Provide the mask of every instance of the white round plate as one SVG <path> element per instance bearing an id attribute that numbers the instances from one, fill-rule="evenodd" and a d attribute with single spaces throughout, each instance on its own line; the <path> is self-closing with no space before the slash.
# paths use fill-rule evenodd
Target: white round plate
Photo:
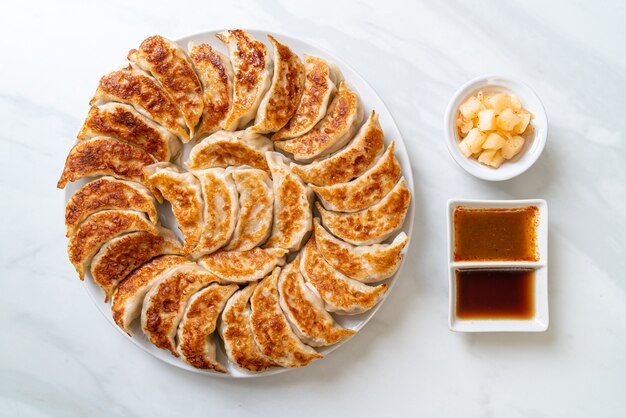
<path id="1" fill-rule="evenodd" d="M 294 37 L 274 32 L 258 30 L 246 30 L 259 41 L 266 41 L 266 34 L 271 34 L 301 56 L 305 54 L 321 57 L 337 65 L 342 72 L 346 82 L 360 94 L 366 116 L 374 109 L 379 115 L 379 121 L 384 132 L 386 145 L 393 139 L 396 143 L 395 152 L 410 190 L 414 190 L 411 166 L 404 142 L 396 125 L 387 108 L 371 86 L 354 70 L 342 60 L 309 43 Z M 222 347 L 218 345 L 218 358 L 227 368 L 227 375 L 193 368 L 180 359 L 173 356 L 169 352 L 156 347 L 147 340 L 141 331 L 138 321 L 133 324 L 134 336 L 130 337 L 116 325 L 112 318 L 109 304 L 104 303 L 104 293 L 93 281 L 88 272 L 83 285 L 96 306 L 112 325 L 136 345 L 164 362 L 183 369 L 212 376 L 241 378 L 277 374 L 291 369 L 277 367 L 258 373 L 250 373 L 238 368 L 227 360 Z M 404 260 L 396 274 L 384 282 L 389 283 L 389 289 L 379 304 L 369 311 L 358 315 L 333 315 L 340 325 L 355 330 L 360 330 L 378 310 L 391 291 L 402 270 Z M 186 49 L 188 42 L 206 43 L 227 54 L 226 48 L 214 36 L 222 30 L 201 33 L 176 40 L 180 46 Z M 159 207 L 159 219 L 164 226 L 178 232 L 177 224 L 167 203 Z M 403 226 L 403 230 L 410 238 L 414 217 L 414 205 L 412 201 Z M 82 179 L 66 187 L 66 203 L 72 194 L 91 179 Z M 342 343 L 318 350 L 322 355 L 327 355 L 339 347 Z M 185 145 L 185 150 L 182 154 L 187 156 L 189 149 L 193 146 L 193 142 Z M 136 45 L 128 45 L 129 50 Z M 409 243 L 403 251 L 408 251 Z"/>

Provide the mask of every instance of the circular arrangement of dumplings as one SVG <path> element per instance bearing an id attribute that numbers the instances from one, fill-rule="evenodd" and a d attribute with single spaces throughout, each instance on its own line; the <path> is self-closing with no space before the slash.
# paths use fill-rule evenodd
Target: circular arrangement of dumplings
<path id="1" fill-rule="evenodd" d="M 339 343 L 356 333 L 339 325 L 335 315 L 354 315 L 375 307 L 389 287 L 383 281 L 397 272 L 408 237 L 400 231 L 412 197 L 394 154 L 394 142 L 386 148 L 376 112 L 365 115 L 357 92 L 341 81 L 340 71 L 323 59 L 311 56 L 298 57 L 288 46 L 268 34 L 270 48 L 241 29 L 216 34 L 229 52 L 226 56 L 206 43 L 183 47 L 158 35 L 148 38 L 128 53 L 129 64 L 102 77 L 75 145 L 69 153 L 58 187 L 83 179 L 66 206 L 68 254 L 82 281 L 87 273 L 103 291 L 117 325 L 132 336 L 134 320 L 151 343 L 197 368 L 226 373 L 228 367 L 216 358 L 220 348 L 234 367 L 255 373 L 273 367 L 299 367 L 323 356 L 315 349 Z M 170 208 L 181 235 L 161 225 L 158 215 Z"/>

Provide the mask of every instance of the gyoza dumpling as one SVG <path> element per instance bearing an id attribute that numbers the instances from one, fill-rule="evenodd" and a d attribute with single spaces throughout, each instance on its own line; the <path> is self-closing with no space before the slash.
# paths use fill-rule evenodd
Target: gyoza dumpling
<path id="1" fill-rule="evenodd" d="M 145 296 L 152 287 L 160 278 L 160 274 L 178 265 L 186 263 L 191 263 L 191 261 L 185 257 L 173 255 L 165 255 L 153 259 L 143 265 L 134 271 L 120 283 L 113 293 L 112 302 L 112 316 L 118 326 L 131 336 L 133 333 L 130 327 L 133 321 L 140 316 Z"/>
<path id="2" fill-rule="evenodd" d="M 285 126 L 295 113 L 303 93 L 304 83 L 304 66 L 298 56 L 287 46 L 279 42 L 271 35 L 267 35 L 273 47 L 274 63 L 274 71 L 270 89 L 262 100 L 256 115 L 255 124 L 247 130 L 257 133 L 264 133 L 275 132 Z"/>
<path id="3" fill-rule="evenodd" d="M 279 302 L 281 307 L 293 330 L 302 341 L 311 346 L 315 347 L 332 345 L 339 342 L 356 333 L 352 330 L 343 328 L 337 324 L 330 314 L 325 310 L 324 303 L 315 289 L 306 284 L 300 272 L 300 258 L 296 257 L 293 261 L 282 270 L 278 280 Z"/>
<path id="4" fill-rule="evenodd" d="M 408 241 L 407 235 L 403 232 L 397 235 L 391 244 L 376 244 L 368 246 L 353 246 L 340 240 L 332 235 L 321 226 L 317 217 L 314 221 L 315 240 L 317 247 L 324 258 L 330 265 L 347 276 L 365 283 L 376 282 L 388 278 L 396 272 L 400 265 L 402 256 L 401 252 Z"/>
<path id="5" fill-rule="evenodd" d="M 191 170 L 195 170 L 203 168 L 237 166 L 247 165 L 256 168 L 269 172 L 265 152 L 272 150 L 273 148 L 271 141 L 264 136 L 243 131 L 233 132 L 219 131 L 203 139 L 203 140 L 193 147 L 185 164 Z"/>
<path id="6" fill-rule="evenodd" d="M 196 45 L 191 42 L 188 47 L 190 53 L 190 57 L 195 67 L 204 90 L 203 97 L 204 105 L 202 119 L 196 133 L 196 137 L 201 137 L 206 134 L 210 134 L 223 128 L 224 124 L 229 113 L 232 101 L 233 79 L 233 73 L 231 64 L 228 58 L 205 43 Z"/>
<path id="7" fill-rule="evenodd" d="M 250 309 L 249 300 L 258 283 L 250 283 L 249 285 L 236 293 L 229 299 L 222 313 L 219 333 L 224 343 L 224 349 L 229 360 L 239 367 L 252 372 L 258 372 L 276 365 L 271 360 L 262 353 L 255 343 L 250 323 Z"/>
<path id="8" fill-rule="evenodd" d="M 157 236 L 159 231 L 155 225 L 153 225 L 143 213 L 129 210 L 106 210 L 94 214 L 90 216 L 82 223 L 71 237 L 68 244 L 68 255 L 70 260 L 75 267 L 82 281 L 84 278 L 84 271 L 88 269 L 94 256 L 102 246 L 108 241 L 118 236 L 132 232 L 139 231 L 145 231 Z"/>
<path id="9" fill-rule="evenodd" d="M 353 245 L 369 245 L 382 242 L 401 228 L 410 204 L 411 195 L 403 176 L 391 191 L 379 202 L 359 212 L 347 213 L 327 211 L 317 201 L 316 204 L 324 225 L 333 235 Z"/>
<path id="10" fill-rule="evenodd" d="M 174 356 L 178 357 L 175 341 L 177 330 L 189 300 L 196 292 L 212 283 L 220 281 L 217 277 L 195 264 L 181 264 L 161 274 L 159 280 L 148 292 L 145 297 L 141 317 L 142 330 L 148 339 L 157 347 L 169 350 Z"/>
<path id="11" fill-rule="evenodd" d="M 265 93 L 270 86 L 272 75 L 272 61 L 266 46 L 242 30 L 227 30 L 215 36 L 228 47 L 231 63 L 233 67 L 234 79 L 233 102 L 228 116 L 224 124 L 224 129 L 229 130 L 243 129 L 255 117 L 258 108 Z"/>
<path id="12" fill-rule="evenodd" d="M 147 188 L 140 184 L 133 182 L 121 180 L 106 176 L 90 182 L 86 184 L 72 195 L 66 206 L 65 215 L 65 220 L 67 231 L 66 236 L 70 237 L 75 231 L 79 224 L 92 214 L 106 209 L 133 210 L 143 212 L 147 214 L 152 223 L 157 224 L 157 216 L 156 203 L 154 198 Z"/>
<path id="13" fill-rule="evenodd" d="M 202 187 L 202 195 L 204 202 L 204 217 L 199 241 L 193 251 L 194 258 L 214 252 L 225 245 L 231 238 L 237 222 L 239 207 L 238 195 L 236 187 L 232 179 L 231 173 L 222 168 L 213 168 L 209 169 L 193 171 L 194 176 L 199 180 Z"/>
<path id="14" fill-rule="evenodd" d="M 80 141 L 72 148 L 67 157 L 62 175 L 56 187 L 63 189 L 68 182 L 73 182 L 84 177 L 107 175 L 126 180 L 140 182 L 144 181 L 142 170 L 145 166 L 152 164 L 156 161 L 152 156 L 143 150 L 118 140 L 107 138 L 95 138 L 88 141 Z"/>
<path id="15" fill-rule="evenodd" d="M 135 269 L 156 256 L 167 254 L 182 254 L 182 246 L 174 233 L 166 228 L 158 227 L 159 235 L 153 235 L 148 232 L 141 231 L 127 234 L 114 238 L 103 245 L 93 259 L 91 263 L 91 273 L 95 283 L 105 291 L 105 304 L 109 299 L 115 287 Z"/>
<path id="16" fill-rule="evenodd" d="M 250 300 L 251 304 L 250 322 L 255 342 L 263 354 L 279 365 L 292 368 L 305 366 L 314 359 L 324 357 L 312 348 L 301 342 L 292 330 L 280 307 L 277 283 L 281 268 L 277 268 L 258 284 Z"/>
<path id="17" fill-rule="evenodd" d="M 275 142 L 275 146 L 281 150 L 292 154 L 296 161 L 309 162 L 316 158 L 330 154 L 342 148 L 353 136 L 357 130 L 363 118 L 363 111 L 357 93 L 348 89 L 343 82 L 329 107 L 326 115 L 312 130 L 301 136 L 288 140 Z"/>
<path id="18" fill-rule="evenodd" d="M 130 105 L 121 103 L 110 102 L 97 106 L 92 106 L 78 135 L 78 140 L 85 140 L 100 136 L 111 137 L 123 141 L 140 148 L 152 155 L 157 161 L 169 161 L 177 156 L 181 148 L 180 140 L 173 134 L 155 122 L 139 113 Z"/>
<path id="19" fill-rule="evenodd" d="M 311 189 L 315 192 L 326 209 L 341 212 L 356 212 L 367 208 L 379 201 L 391 191 L 397 183 L 401 173 L 401 168 L 394 154 L 394 142 L 392 141 L 387 150 L 377 162 L 361 176 L 354 180 L 346 183 L 339 183 L 329 186 L 320 186 L 310 185 Z"/>
<path id="20" fill-rule="evenodd" d="M 176 135 L 184 142 L 188 142 L 190 138 L 185 121 L 184 116 L 170 95 L 160 86 L 156 80 L 147 73 L 136 66 L 131 65 L 112 72 L 102 77 L 94 97 L 90 100 L 90 105 L 98 105 L 108 102 L 119 102 L 131 105 L 138 111 Z"/>
<path id="21" fill-rule="evenodd" d="M 204 369 L 210 369 L 225 374 L 226 368 L 216 360 L 216 346 L 213 334 L 216 328 L 219 317 L 227 301 L 234 292 L 238 290 L 238 286 L 233 284 L 224 286 L 212 284 L 198 292 L 191 297 L 179 326 L 177 334 L 178 345 L 177 349 L 182 359 L 193 367 Z"/>
<path id="22" fill-rule="evenodd" d="M 218 251 L 203 257 L 198 262 L 200 265 L 217 276 L 224 281 L 236 283 L 245 283 L 261 279 L 267 275 L 277 266 L 281 266 L 285 264 L 285 257 L 288 251 L 284 249 L 276 248 L 260 249 L 262 248 L 256 248 L 246 251 Z"/>
<path id="23" fill-rule="evenodd" d="M 332 267 L 324 258 L 317 248 L 315 239 L 313 236 L 302 250 L 300 269 L 307 283 L 316 289 L 320 296 L 324 300 L 326 310 L 343 314 L 356 314 L 364 312 L 375 306 L 386 292 L 389 286 L 385 283 L 377 286 L 369 286 L 358 281 L 348 278 Z"/>
<path id="24" fill-rule="evenodd" d="M 364 124 L 351 142 L 342 150 L 326 158 L 318 160 L 306 165 L 291 164 L 292 171 L 299 175 L 305 182 L 323 186 L 346 182 L 364 173 L 382 155 L 384 148 L 384 136 L 378 120 L 378 116 L 373 110 L 368 121 Z"/>
<path id="25" fill-rule="evenodd" d="M 309 56 L 305 54 L 305 81 L 303 93 L 298 107 L 295 114 L 286 125 L 271 137 L 274 141 L 294 138 L 303 135 L 308 132 L 325 116 L 328 104 L 336 91 L 336 84 L 341 77 L 338 70 L 332 67 L 324 60 L 317 57 Z"/>
<path id="26" fill-rule="evenodd" d="M 199 181 L 193 174 L 180 172 L 177 166 L 169 163 L 156 163 L 145 168 L 144 172 L 148 183 L 162 194 L 164 198 L 170 202 L 172 210 L 184 239 L 184 253 L 189 255 L 196 246 L 199 240 L 204 220 L 204 204 L 201 185 Z"/>
<path id="27" fill-rule="evenodd" d="M 266 241 L 271 231 L 273 212 L 273 202 L 274 198 L 271 179 L 265 171 L 252 168 L 233 169 L 231 173 L 236 185 L 239 196 L 239 218 L 231 240 L 224 249 L 230 251 L 245 251 L 256 247 Z"/>
<path id="28" fill-rule="evenodd" d="M 202 86 L 192 64 L 183 49 L 174 42 L 157 35 L 145 39 L 137 50 L 131 50 L 128 55 L 128 59 L 139 67 L 153 76 L 173 99 L 183 116 L 190 133 L 190 137 L 194 137 L 195 127 L 198 123 L 203 112 Z"/>
<path id="29" fill-rule="evenodd" d="M 264 247 L 271 248 L 283 248 L 292 251 L 299 250 L 312 228 L 312 207 L 313 192 L 302 181 L 299 177 L 291 172 L 288 166 L 288 160 L 279 153 L 275 152 L 268 152 L 266 156 L 268 164 L 272 173 L 274 194 L 274 216 L 272 232 Z"/>

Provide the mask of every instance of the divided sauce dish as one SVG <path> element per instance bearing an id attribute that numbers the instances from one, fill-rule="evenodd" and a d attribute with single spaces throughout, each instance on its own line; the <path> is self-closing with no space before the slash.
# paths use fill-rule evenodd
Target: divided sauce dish
<path id="1" fill-rule="evenodd" d="M 449 293 L 449 327 L 452 331 L 463 332 L 507 332 L 511 331 L 532 332 L 540 332 L 547 330 L 549 322 L 547 274 L 548 268 L 548 210 L 546 201 L 541 199 L 515 200 L 476 200 L 452 199 L 447 201 L 448 257 Z M 504 260 L 492 261 L 455 261 L 455 213 L 458 208 L 488 210 L 511 210 L 522 209 L 536 207 L 535 223 L 533 224 L 536 250 L 536 256 L 533 261 Z M 506 271 L 531 271 L 533 277 L 530 291 L 532 295 L 532 308 L 530 316 L 522 318 L 463 317 L 459 313 L 457 301 L 459 300 L 457 272 L 466 272 L 471 270 L 487 272 Z"/>

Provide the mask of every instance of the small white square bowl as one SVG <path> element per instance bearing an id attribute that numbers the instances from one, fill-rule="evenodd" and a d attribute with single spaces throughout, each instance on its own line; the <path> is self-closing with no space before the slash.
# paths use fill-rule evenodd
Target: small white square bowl
<path id="1" fill-rule="evenodd" d="M 546 201 L 542 199 L 510 200 L 478 200 L 452 199 L 447 202 L 448 258 L 449 290 L 449 330 L 460 332 L 541 332 L 547 330 L 549 323 L 548 287 L 548 209 Z M 459 206 L 471 208 L 521 208 L 535 205 L 539 210 L 539 218 L 536 233 L 539 260 L 534 262 L 512 261 L 454 262 L 454 211 Z M 535 313 L 534 317 L 526 320 L 462 319 L 456 316 L 456 271 L 460 269 L 479 269 L 481 268 L 497 268 L 501 269 L 514 268 L 524 268 L 534 270 L 534 287 Z"/>

